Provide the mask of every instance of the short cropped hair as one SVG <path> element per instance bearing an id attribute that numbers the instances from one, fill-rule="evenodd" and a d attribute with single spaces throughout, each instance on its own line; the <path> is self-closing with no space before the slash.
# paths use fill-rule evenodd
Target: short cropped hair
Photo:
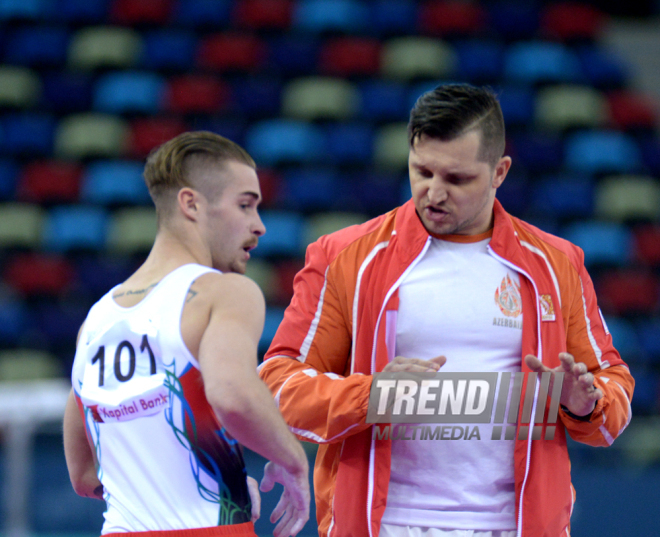
<path id="1" fill-rule="evenodd" d="M 172 198 L 183 187 L 197 188 L 190 181 L 190 172 L 193 167 L 207 163 L 218 166 L 222 166 L 230 161 L 236 161 L 256 169 L 256 164 L 250 155 L 240 146 L 234 142 L 217 134 L 206 131 L 194 131 L 183 133 L 155 148 L 148 156 L 144 171 L 144 179 L 157 210 L 159 222 L 168 199 Z"/>
<path id="2" fill-rule="evenodd" d="M 469 84 L 442 84 L 420 96 L 412 109 L 408 126 L 408 138 L 411 149 L 422 135 L 446 141 L 451 141 L 472 130 L 480 130 L 481 140 L 479 159 L 495 166 L 504 153 L 505 143 L 505 127 L 499 100 L 490 88 L 473 86 Z"/>

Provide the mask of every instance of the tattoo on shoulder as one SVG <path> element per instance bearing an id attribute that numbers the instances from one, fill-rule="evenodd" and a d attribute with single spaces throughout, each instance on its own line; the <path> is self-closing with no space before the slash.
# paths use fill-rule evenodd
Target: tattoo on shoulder
<path id="1" fill-rule="evenodd" d="M 191 301 L 198 293 L 192 289 L 189 289 L 188 292 L 187 297 L 185 302 L 187 303 Z"/>
<path id="2" fill-rule="evenodd" d="M 145 288 L 136 290 L 129 290 L 118 293 L 113 295 L 113 298 L 118 298 L 124 296 L 139 295 L 147 293 L 150 290 L 157 285 L 158 282 L 152 284 Z"/>

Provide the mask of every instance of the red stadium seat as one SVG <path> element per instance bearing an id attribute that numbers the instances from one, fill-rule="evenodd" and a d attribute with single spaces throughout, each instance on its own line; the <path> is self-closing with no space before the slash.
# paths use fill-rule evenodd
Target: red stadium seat
<path id="1" fill-rule="evenodd" d="M 291 26 L 293 6 L 292 0 L 240 0 L 236 3 L 233 15 L 234 21 L 237 26 L 255 30 L 260 29 L 273 29 L 286 30 Z"/>
<path id="2" fill-rule="evenodd" d="M 50 160 L 30 163 L 24 167 L 19 179 L 17 187 L 17 196 L 19 200 L 39 203 L 56 202 L 73 202 L 78 201 L 83 170 L 78 163 Z"/>
<path id="3" fill-rule="evenodd" d="M 260 67 L 266 55 L 266 46 L 257 36 L 246 34 L 229 32 L 227 33 L 213 34 L 201 40 L 197 52 L 197 61 L 198 67 L 224 72 L 229 71 L 252 72 Z"/>
<path id="4" fill-rule="evenodd" d="M 4 273 L 4 280 L 12 287 L 21 293 L 28 296 L 47 295 L 59 295 L 66 291 L 74 281 L 75 273 L 73 265 L 64 256 L 39 253 L 21 253 L 10 259 L 6 265 Z"/>
<path id="5" fill-rule="evenodd" d="M 442 1 L 430 0 L 421 5 L 419 12 L 419 28 L 424 32 L 436 35 L 474 35 L 484 28 L 486 17 L 486 13 L 483 7 L 476 3 L 470 3 L 457 0 Z"/>
<path id="6" fill-rule="evenodd" d="M 111 22 L 126 25 L 151 24 L 155 24 L 159 25 L 164 24 L 169 20 L 172 9 L 172 0 L 114 0 L 110 8 L 109 17 Z"/>
<path id="7" fill-rule="evenodd" d="M 548 4 L 541 14 L 540 33 L 561 40 L 570 40 L 585 39 L 592 40 L 596 38 L 605 24 L 606 18 L 603 12 L 590 5 L 576 2 L 561 2 Z"/>
<path id="8" fill-rule="evenodd" d="M 218 78 L 210 75 L 196 74 L 189 74 L 170 79 L 167 86 L 165 108 L 171 112 L 180 113 L 211 113 L 218 112 L 225 108 L 228 102 L 230 94 L 230 87 Z"/>
<path id="9" fill-rule="evenodd" d="M 279 173 L 272 169 L 266 168 L 259 168 L 258 174 L 262 199 L 261 207 L 266 208 L 271 207 L 277 203 L 280 199 L 282 191 L 282 179 Z"/>
<path id="10" fill-rule="evenodd" d="M 378 39 L 365 37 L 338 37 L 327 41 L 321 48 L 320 59 L 321 71 L 326 74 L 340 76 L 363 75 L 377 76 L 380 68 L 381 45 Z"/>
<path id="11" fill-rule="evenodd" d="M 600 305 L 605 313 L 620 315 L 634 313 L 651 314 L 657 309 L 660 295 L 660 279 L 652 271 L 633 269 L 623 269 L 606 273 L 596 279 L 595 283 Z"/>
<path id="12" fill-rule="evenodd" d="M 186 125 L 183 121 L 176 118 L 158 117 L 152 117 L 150 118 L 140 118 L 133 121 L 130 126 L 129 145 L 129 151 L 131 155 L 137 158 L 143 158 L 147 156 L 151 150 L 172 138 L 188 130 Z"/>
<path id="13" fill-rule="evenodd" d="M 655 129 L 657 119 L 654 104 L 651 98 L 645 95 L 628 90 L 623 90 L 610 93 L 608 96 L 608 102 L 610 110 L 610 114 L 615 127 L 622 130 L 637 129 L 647 129 L 651 130 Z"/>
<path id="14" fill-rule="evenodd" d="M 660 267 L 660 224 L 641 226 L 633 229 L 633 238 L 634 250 L 636 259 L 646 264 L 656 267 Z"/>
<path id="15" fill-rule="evenodd" d="M 303 267 L 303 262 L 299 259 L 288 260 L 277 263 L 275 270 L 275 284 L 274 295 L 272 299 L 274 303 L 285 306 L 289 304 L 293 295 L 293 283 L 295 276 Z"/>

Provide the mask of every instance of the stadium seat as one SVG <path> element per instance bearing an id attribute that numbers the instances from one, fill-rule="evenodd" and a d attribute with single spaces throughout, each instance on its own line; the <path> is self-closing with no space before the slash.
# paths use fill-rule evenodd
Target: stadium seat
<path id="1" fill-rule="evenodd" d="M 75 271 L 71 262 L 61 255 L 38 252 L 32 253 L 21 253 L 14 256 L 5 263 L 4 280 L 9 286 L 27 297 L 45 296 L 56 296 L 62 294 L 72 287 L 75 277 Z"/>
<path id="2" fill-rule="evenodd" d="M 4 134 L 3 151 L 10 155 L 24 157 L 46 156 L 50 155 L 53 149 L 53 143 L 56 121 L 52 115 L 38 112 L 24 112 L 20 113 L 11 113 L 3 116 L 0 123 L 1 130 Z"/>
<path id="3" fill-rule="evenodd" d="M 44 210 L 39 205 L 13 202 L 0 204 L 0 248 L 17 248 L 38 249 L 41 244 L 42 231 L 45 217 Z"/>
<path id="4" fill-rule="evenodd" d="M 104 74 L 97 80 L 93 100 L 93 107 L 96 111 L 114 114 L 129 114 L 133 113 L 154 114 L 161 108 L 165 91 L 165 82 L 162 77 L 152 72 L 139 72 L 126 70 Z"/>
<path id="5" fill-rule="evenodd" d="M 26 26 L 18 29 L 11 35 L 5 48 L 5 61 L 12 64 L 24 65 L 36 68 L 61 67 L 66 63 L 69 34 L 66 28 L 62 27 L 37 25 L 39 26 Z"/>
<path id="6" fill-rule="evenodd" d="M 88 312 L 88 304 L 83 301 L 74 298 L 68 299 L 66 298 L 57 302 L 47 301 L 42 301 L 34 306 L 34 312 L 36 327 L 40 334 L 51 346 L 55 347 L 65 345 L 67 346 L 76 341 L 77 335 L 85 319 Z"/>
<path id="7" fill-rule="evenodd" d="M 141 66 L 147 69 L 158 70 L 167 70 L 186 71 L 193 65 L 197 41 L 196 35 L 186 30 L 164 28 L 145 32 Z"/>
<path id="8" fill-rule="evenodd" d="M 248 262 L 245 275 L 257 283 L 263 293 L 266 300 L 270 303 L 273 299 L 277 291 L 276 286 L 276 278 L 274 264 L 264 259 L 254 258 Z"/>
<path id="9" fill-rule="evenodd" d="M 229 139 L 244 147 L 244 141 L 248 123 L 245 118 L 233 117 L 229 117 L 225 115 L 201 115 L 190 118 L 189 126 L 189 130 L 203 130 L 213 132 Z"/>
<path id="10" fill-rule="evenodd" d="M 24 201 L 39 203 L 70 202 L 76 202 L 79 198 L 82 168 L 78 163 L 67 161 L 47 160 L 45 161 L 33 161 L 24 166 L 17 185 L 17 199 Z"/>
<path id="11" fill-rule="evenodd" d="M 650 361 L 656 364 L 660 363 L 660 318 L 656 317 L 647 318 L 638 321 L 636 328 L 640 345 L 645 352 L 649 355 Z"/>
<path id="12" fill-rule="evenodd" d="M 112 0 L 111 3 L 108 17 L 109 21 L 113 23 L 128 26 L 132 26 L 144 24 L 159 25 L 163 25 L 168 22 L 172 9 L 172 0 Z"/>
<path id="13" fill-rule="evenodd" d="M 269 117 L 275 117 L 279 115 L 281 107 L 282 95 L 282 82 L 277 77 L 255 76 L 249 76 L 245 78 L 236 80 L 232 85 L 232 101 L 241 114 L 248 118 L 263 119 Z"/>
<path id="14" fill-rule="evenodd" d="M 4 158 L 0 158 L 0 200 L 4 201 L 5 200 L 14 199 L 17 181 L 19 173 L 19 167 L 13 159 Z"/>
<path id="15" fill-rule="evenodd" d="M 163 93 L 164 99 L 164 107 L 167 111 L 179 114 L 204 113 L 214 113 L 219 112 L 227 106 L 230 96 L 230 89 L 227 83 L 213 75 L 192 73 L 173 77 L 169 80 Z"/>
<path id="16" fill-rule="evenodd" d="M 344 164 L 367 165 L 371 163 L 373 157 L 374 145 L 374 130 L 371 124 L 366 123 L 338 122 L 326 126 L 327 150 L 331 160 L 340 165 Z"/>
<path id="17" fill-rule="evenodd" d="M 367 216 L 359 213 L 339 212 L 331 212 L 329 213 L 320 213 L 312 215 L 308 218 L 303 239 L 305 244 L 309 244 L 319 239 L 320 237 L 351 226 L 361 224 L 368 220 Z"/>
<path id="18" fill-rule="evenodd" d="M 15 297 L 10 297 L 0 296 L 0 345 L 4 346 L 15 345 L 26 330 L 30 323 L 30 318 L 29 309 L 26 303 L 22 300 Z"/>
<path id="19" fill-rule="evenodd" d="M 497 36 L 507 41 L 524 40 L 536 37 L 540 22 L 540 16 L 539 7 L 536 2 L 524 2 L 513 0 L 502 0 L 487 4 L 489 25 Z"/>
<path id="20" fill-rule="evenodd" d="M 375 140 L 374 151 L 374 164 L 381 169 L 399 170 L 400 171 L 407 170 L 409 153 L 409 147 L 407 129 L 407 123 L 399 122 L 385 125 L 378 129 Z"/>
<path id="21" fill-rule="evenodd" d="M 534 181 L 532 188 L 532 205 L 539 212 L 549 212 L 559 218 L 588 218 L 593 215 L 594 199 L 594 181 L 588 176 L 568 174 L 546 176 Z"/>
<path id="22" fill-rule="evenodd" d="M 45 221 L 43 233 L 43 246 L 46 251 L 65 252 L 76 250 L 101 250 L 105 247 L 108 224 L 108 215 L 104 208 L 95 206 L 70 205 L 54 207 L 50 210 Z"/>
<path id="23" fill-rule="evenodd" d="M 501 78 L 504 66 L 504 45 L 500 42 L 495 40 L 475 39 L 468 39 L 455 42 L 455 46 L 457 57 L 457 74 L 459 78 L 476 84 L 481 84 L 498 82 Z"/>
<path id="24" fill-rule="evenodd" d="M 109 6 L 109 0 L 58 0 L 56 9 L 52 15 L 59 20 L 73 24 L 96 24 L 104 22 L 107 18 Z"/>
<path id="25" fill-rule="evenodd" d="M 99 298 L 120 282 L 124 281 L 134 272 L 136 263 L 128 256 L 115 255 L 93 254 L 95 255 L 77 256 L 75 266 L 77 287 L 82 291 L 88 293 L 94 298 Z"/>
<path id="26" fill-rule="evenodd" d="M 418 27 L 423 33 L 451 37 L 476 35 L 484 28 L 486 21 L 486 13 L 483 7 L 477 3 L 465 2 L 458 0 L 448 0 L 440 2 L 436 0 L 427 0 L 421 4 L 419 11 Z"/>
<path id="27" fill-rule="evenodd" d="M 43 0 L 3 0 L 0 4 L 0 21 L 10 21 L 14 20 L 35 21 L 41 18 L 47 13 L 48 3 Z"/>
<path id="28" fill-rule="evenodd" d="M 188 130 L 187 125 L 181 120 L 176 118 L 162 117 L 156 116 L 136 119 L 131 122 L 128 138 L 128 153 L 133 157 L 141 159 L 146 157 L 150 151 L 163 143 Z"/>
<path id="29" fill-rule="evenodd" d="M 269 168 L 260 167 L 258 169 L 258 174 L 262 198 L 260 208 L 270 208 L 278 203 L 282 198 L 283 181 L 281 173 Z"/>
<path id="30" fill-rule="evenodd" d="M 266 352 L 280 325 L 284 316 L 284 307 L 269 307 L 266 312 L 263 332 L 260 339 L 258 347 L 261 354 Z"/>
<path id="31" fill-rule="evenodd" d="M 570 129 L 585 128 L 600 128 L 606 126 L 609 120 L 607 99 L 600 91 L 590 86 L 582 85 L 574 85 L 558 84 L 539 89 L 536 100 L 535 119 L 536 124 L 542 129 L 558 130 L 563 131 Z"/>
<path id="32" fill-rule="evenodd" d="M 556 226 L 556 221 L 553 214 L 546 209 L 539 212 L 535 210 L 532 187 L 530 185 L 529 175 L 527 171 L 524 167 L 515 165 L 518 160 L 514 157 L 513 161 L 514 165 L 507 175 L 503 184 L 497 189 L 497 197 L 507 211 L 515 215 L 519 215 L 524 214 L 527 221 L 541 228 L 546 231 L 549 231 L 548 226 Z"/>
<path id="33" fill-rule="evenodd" d="M 41 80 L 38 74 L 30 68 L 5 65 L 0 65 L 0 108 L 27 108 L 35 106 L 38 102 L 41 96 L 42 86 Z"/>
<path id="34" fill-rule="evenodd" d="M 639 220 L 660 221 L 660 184 L 657 179 L 651 176 L 637 175 L 617 175 L 603 178 L 597 185 L 595 193 L 595 214 L 602 218 L 616 220 Z"/>
<path id="35" fill-rule="evenodd" d="M 327 39 L 321 48 L 319 69 L 322 73 L 332 76 L 344 77 L 359 76 L 365 77 L 372 76 L 377 76 L 380 68 L 381 42 L 377 39 L 368 37 L 348 36 Z"/>
<path id="36" fill-rule="evenodd" d="M 330 209 L 336 201 L 342 189 L 340 177 L 336 170 L 329 168 L 310 167 L 312 168 L 294 169 L 284 173 L 282 188 L 283 200 L 281 204 L 287 209 L 295 210 L 301 212 L 312 212 Z"/>
<path id="37" fill-rule="evenodd" d="M 618 129 L 625 130 L 643 130 L 654 131 L 658 124 L 658 117 L 656 111 L 656 104 L 652 96 L 629 90 L 619 90 L 608 93 L 608 102 L 613 125 Z"/>
<path id="38" fill-rule="evenodd" d="M 538 41 L 516 42 L 508 46 L 505 54 L 504 77 L 509 82 L 532 84 L 559 83 L 571 83 L 580 82 L 582 77 L 581 66 L 576 54 L 571 49 L 560 43 Z"/>
<path id="39" fill-rule="evenodd" d="M 369 2 L 370 14 L 370 25 L 378 36 L 387 37 L 394 35 L 415 34 L 417 29 L 417 5 L 407 0 L 376 0 Z"/>
<path id="40" fill-rule="evenodd" d="M 127 27 L 107 26 L 91 26 L 81 28 L 73 36 L 70 42 L 68 54 L 68 62 L 70 67 L 74 69 L 88 69 L 113 68 L 125 69 L 136 66 L 142 54 L 142 36 L 135 30 Z"/>
<path id="41" fill-rule="evenodd" d="M 591 45 L 583 45 L 579 46 L 575 49 L 581 66 L 581 69 L 589 84 L 597 88 L 605 90 L 607 89 L 618 88 L 625 86 L 629 77 L 629 67 L 621 58 L 617 56 L 616 52 L 596 44 Z"/>
<path id="42" fill-rule="evenodd" d="M 609 271 L 596 278 L 595 283 L 599 304 L 603 311 L 617 315 L 638 314 L 649 315 L 656 311 L 660 303 L 660 279 L 651 271 L 643 269 L 628 269 Z"/>
<path id="43" fill-rule="evenodd" d="M 325 142 L 323 134 L 319 127 L 307 122 L 281 119 L 274 119 L 256 122 L 251 125 L 246 135 L 246 148 L 256 161 L 264 165 L 275 165 L 294 162 L 302 163 L 318 161 L 324 154 Z"/>
<path id="44" fill-rule="evenodd" d="M 298 272 L 303 268 L 304 264 L 303 259 L 282 260 L 275 264 L 274 270 L 275 272 L 274 292 L 271 300 L 274 305 L 288 306 L 293 296 L 293 281 Z"/>
<path id="45" fill-rule="evenodd" d="M 638 367 L 635 372 L 635 389 L 633 398 L 631 402 L 631 407 L 633 415 L 638 416 L 656 417 L 660 406 L 660 379 L 658 373 L 652 369 L 642 369 Z M 641 444 L 648 449 L 653 454 L 657 453 L 657 427 L 653 423 L 635 433 L 634 441 L 637 445 Z M 640 455 L 638 450 L 636 450 L 635 460 L 645 464 L 650 460 L 655 460 L 655 455 L 651 455 L 650 459 L 645 455 Z M 642 436 L 640 431 L 644 431 Z"/>
<path id="46" fill-rule="evenodd" d="M 308 75 L 316 70 L 319 55 L 320 43 L 318 36 L 311 34 L 285 34 L 274 36 L 270 42 L 269 63 L 278 71 L 287 76 Z"/>
<path id="47" fill-rule="evenodd" d="M 585 263 L 587 267 L 598 264 L 617 266 L 623 266 L 631 261 L 633 250 L 632 237 L 629 229 L 621 224 L 613 222 L 604 222 L 593 220 L 584 220 L 571 223 L 562 230 L 561 236 L 583 249 L 585 256 Z"/>
<path id="48" fill-rule="evenodd" d="M 82 201 L 102 205 L 128 204 L 132 205 L 149 204 L 151 199 L 143 177 L 143 163 L 135 161 L 106 160 L 93 162 L 87 166 L 82 180 L 81 197 Z"/>
<path id="49" fill-rule="evenodd" d="M 175 8 L 172 20 L 181 25 L 196 28 L 212 28 L 216 32 L 218 28 L 226 26 L 231 17 L 231 10 L 233 2 L 230 0 L 186 0 L 175 4 Z"/>
<path id="50" fill-rule="evenodd" d="M 116 116 L 97 113 L 83 113 L 70 115 L 62 119 L 57 128 L 55 136 L 55 155 L 62 158 L 81 159 L 95 157 L 119 157 L 125 152 L 128 138 L 128 125 L 126 121 Z"/>
<path id="51" fill-rule="evenodd" d="M 500 89 L 499 94 L 500 105 L 507 128 L 511 127 L 514 130 L 521 127 L 527 129 L 533 120 L 536 103 L 536 97 L 533 88 L 525 85 L 505 85 Z"/>
<path id="52" fill-rule="evenodd" d="M 261 213 L 261 218 L 266 228 L 266 232 L 264 236 L 259 239 L 259 246 L 253 251 L 256 257 L 300 257 L 304 251 L 302 241 L 304 221 L 303 217 L 299 214 L 295 212 L 275 211 L 268 210 Z"/>
<path id="53" fill-rule="evenodd" d="M 407 85 L 401 82 L 373 79 L 368 79 L 358 83 L 358 90 L 360 94 L 360 105 L 357 110 L 363 118 L 369 120 L 376 122 L 391 121 L 399 121 L 408 116 L 409 111 L 407 100 Z"/>
<path id="54" fill-rule="evenodd" d="M 157 223 L 155 209 L 151 207 L 135 207 L 122 209 L 113 213 L 111 217 L 107 245 L 110 251 L 122 254 L 146 254 L 152 246 L 157 232 Z"/>
<path id="55" fill-rule="evenodd" d="M 660 267 L 660 224 L 645 224 L 647 225 L 637 226 L 633 229 L 633 238 L 635 255 L 635 259 L 643 264 L 650 265 L 656 267 Z"/>
<path id="56" fill-rule="evenodd" d="M 529 172 L 541 172 L 546 173 L 559 170 L 562 166 L 564 161 L 564 138 L 558 133 L 550 133 L 538 131 L 514 133 L 507 142 L 513 147 L 513 154 L 515 161 L 521 163 Z"/>
<path id="57" fill-rule="evenodd" d="M 44 107 L 56 113 L 68 113 L 88 111 L 91 107 L 93 88 L 92 77 L 86 73 L 80 72 L 55 71 L 44 73 L 42 102 Z"/>
<path id="58" fill-rule="evenodd" d="M 643 166 L 647 171 L 656 176 L 660 176 L 660 139 L 656 134 L 648 136 L 640 136 L 636 137 L 638 143 L 641 151 Z"/>
<path id="59" fill-rule="evenodd" d="M 632 322 L 622 317 L 608 314 L 605 318 L 606 325 L 613 339 L 615 346 L 625 361 L 631 360 L 634 361 L 641 359 L 642 350 L 637 332 Z"/>
<path id="60" fill-rule="evenodd" d="M 209 35 L 199 40 L 196 56 L 196 67 L 221 72 L 254 72 L 261 67 L 268 54 L 265 42 L 255 35 L 232 32 L 226 32 Z"/>
<path id="61" fill-rule="evenodd" d="M 428 37 L 421 37 L 408 36 L 394 38 L 384 42 L 381 60 L 381 76 L 394 79 L 409 80 L 418 78 L 439 79 L 453 75 L 455 70 L 457 61 L 454 49 L 447 43 L 439 39 Z"/>
<path id="62" fill-rule="evenodd" d="M 287 117 L 304 120 L 326 119 L 345 120 L 353 116 L 359 103 L 359 95 L 355 85 L 341 78 L 325 77 L 311 77 L 293 79 L 283 88 L 282 101 L 282 114 Z"/>
<path id="63" fill-rule="evenodd" d="M 369 18 L 369 10 L 366 4 L 359 0 L 299 0 L 294 7 L 292 27 L 297 30 L 316 33 L 330 32 L 334 31 L 350 33 L 359 33 L 368 28 Z"/>
<path id="64" fill-rule="evenodd" d="M 350 195 L 353 199 L 343 199 L 341 205 L 342 210 L 347 211 L 365 212 L 373 216 L 380 215 L 409 200 L 411 196 L 409 181 L 407 172 L 374 171 L 356 172 L 354 177 L 351 181 L 346 195 Z M 403 190 L 406 194 L 402 194 L 402 184 L 407 186 Z"/>
<path id="65" fill-rule="evenodd" d="M 606 22 L 606 15 L 596 7 L 585 3 L 569 1 L 563 2 L 551 2 L 543 7 L 541 14 L 540 27 L 540 35 L 565 41 L 586 40 L 593 41 L 599 36 Z"/>
<path id="66" fill-rule="evenodd" d="M 294 4 L 293 0 L 237 0 L 233 12 L 233 22 L 236 26 L 253 30 L 278 30 L 282 31 L 286 30 L 291 26 L 293 9 Z"/>
<path id="67" fill-rule="evenodd" d="M 639 171 L 641 166 L 641 154 L 634 138 L 620 131 L 590 131 L 588 132 L 578 132 L 571 135 L 566 139 L 565 150 L 565 164 L 568 169 L 589 174 L 620 173 L 635 173 Z"/>
<path id="68" fill-rule="evenodd" d="M 0 351 L 0 382 L 12 382 L 56 378 L 65 376 L 61 363 L 56 356 L 46 351 L 26 348 L 19 349 L 9 349 Z"/>

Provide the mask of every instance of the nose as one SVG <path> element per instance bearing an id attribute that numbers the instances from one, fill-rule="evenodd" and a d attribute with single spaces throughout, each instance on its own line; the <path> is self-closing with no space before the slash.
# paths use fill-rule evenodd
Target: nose
<path id="1" fill-rule="evenodd" d="M 256 215 L 256 220 L 254 224 L 252 229 L 252 233 L 258 237 L 260 237 L 264 235 L 266 231 L 265 225 L 263 223 L 259 214 Z"/>
<path id="2" fill-rule="evenodd" d="M 434 177 L 432 180 L 427 193 L 430 203 L 436 205 L 440 204 L 446 200 L 448 196 L 447 190 L 442 178 L 438 177 Z"/>

